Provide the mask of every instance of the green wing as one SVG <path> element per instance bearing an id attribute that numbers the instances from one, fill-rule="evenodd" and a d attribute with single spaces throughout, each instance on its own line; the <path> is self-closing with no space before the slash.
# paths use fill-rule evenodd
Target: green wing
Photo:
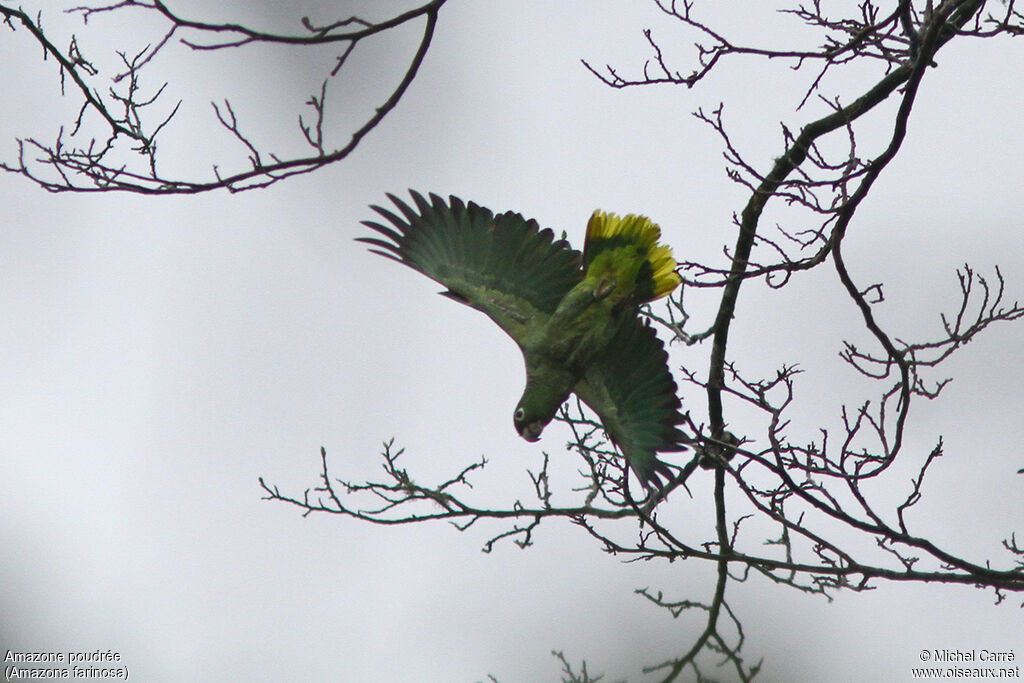
<path id="1" fill-rule="evenodd" d="M 555 240 L 553 232 L 512 211 L 498 215 L 472 202 L 465 204 L 453 195 L 448 202 L 432 193 L 428 200 L 418 193 L 410 191 L 415 207 L 411 207 L 393 195 L 387 194 L 401 215 L 379 206 L 371 206 L 389 225 L 367 220 L 362 223 L 384 236 L 356 239 L 374 246 L 373 252 L 408 265 L 447 287 L 443 294 L 484 312 L 521 345 L 532 330 L 547 320 L 564 296 L 582 278 L 580 254 L 562 240 Z"/>
<path id="2" fill-rule="evenodd" d="M 657 452 L 685 450 L 687 438 L 678 426 L 684 422 L 676 386 L 668 367 L 668 357 L 663 345 L 652 327 L 638 318 L 630 318 L 620 327 L 605 353 L 587 371 L 574 390 L 580 399 L 590 406 L 600 417 L 606 432 L 619 449 L 645 487 L 661 487 L 664 483 L 658 477 L 672 478 L 671 469 L 657 459 Z"/>

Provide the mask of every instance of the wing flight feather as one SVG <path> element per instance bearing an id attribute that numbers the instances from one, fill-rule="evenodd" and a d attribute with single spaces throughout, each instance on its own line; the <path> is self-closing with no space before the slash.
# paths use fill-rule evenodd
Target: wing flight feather
<path id="1" fill-rule="evenodd" d="M 537 223 L 513 212 L 498 214 L 471 202 L 467 204 L 453 196 L 447 201 L 432 193 L 426 197 L 411 190 L 412 206 L 395 196 L 388 194 L 398 213 L 378 205 L 372 207 L 384 221 L 363 221 L 381 236 L 356 238 L 372 247 L 370 251 L 412 267 L 448 288 L 445 295 L 484 312 L 521 345 L 534 327 L 545 322 L 565 295 L 582 278 L 580 253 L 572 249 L 565 240 L 556 240 L 551 229 L 541 229 Z"/>
<path id="2" fill-rule="evenodd" d="M 651 325 L 635 317 L 625 321 L 610 343 L 607 351 L 588 370 L 575 388 L 576 394 L 599 415 L 606 431 L 645 486 L 661 487 L 664 483 L 661 478 L 671 479 L 672 472 L 656 455 L 661 452 L 686 450 L 686 436 L 679 427 L 684 421 L 676 385 L 669 370 L 667 352 Z"/>

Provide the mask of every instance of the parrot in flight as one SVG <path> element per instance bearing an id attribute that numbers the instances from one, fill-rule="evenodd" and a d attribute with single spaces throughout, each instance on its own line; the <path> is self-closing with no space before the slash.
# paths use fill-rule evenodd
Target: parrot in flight
<path id="1" fill-rule="evenodd" d="M 589 221 L 582 254 L 552 232 L 514 212 L 498 214 L 471 202 L 410 191 L 413 206 L 388 193 L 397 212 L 377 205 L 370 207 L 385 220 L 362 222 L 381 236 L 356 238 L 371 245 L 371 251 L 416 269 L 448 289 L 441 294 L 484 312 L 519 345 L 525 361 L 526 387 L 512 417 L 516 431 L 526 440 L 534 442 L 573 392 L 599 416 L 602 426 L 645 488 L 662 488 L 673 472 L 656 457 L 659 452 L 682 451 L 690 440 L 678 426 L 684 422 L 676 385 L 668 368 L 668 355 L 652 327 L 639 316 L 639 306 L 669 294 L 681 283 L 670 248 L 659 243 L 660 229 L 646 217 L 632 214 L 623 217 L 595 210 Z"/>

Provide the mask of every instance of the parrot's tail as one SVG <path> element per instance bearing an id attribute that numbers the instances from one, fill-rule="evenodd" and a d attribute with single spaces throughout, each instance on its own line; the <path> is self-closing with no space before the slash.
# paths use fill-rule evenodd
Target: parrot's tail
<path id="1" fill-rule="evenodd" d="M 674 271 L 678 267 L 669 246 L 657 243 L 661 235 L 660 227 L 645 216 L 632 214 L 622 217 L 596 210 L 588 222 L 583 258 L 584 266 L 588 269 L 601 252 L 612 252 L 604 257 L 610 258 L 613 263 L 640 260 L 636 283 L 636 299 L 638 303 L 648 302 L 667 295 L 681 283 L 681 277 Z"/>

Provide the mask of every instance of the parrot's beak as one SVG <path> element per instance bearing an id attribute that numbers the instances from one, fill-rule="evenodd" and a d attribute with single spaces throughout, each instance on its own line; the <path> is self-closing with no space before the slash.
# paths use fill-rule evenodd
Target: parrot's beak
<path id="1" fill-rule="evenodd" d="M 538 441 L 546 424 L 541 421 L 535 421 L 525 425 L 520 433 L 522 437 L 529 442 L 534 442 Z"/>

